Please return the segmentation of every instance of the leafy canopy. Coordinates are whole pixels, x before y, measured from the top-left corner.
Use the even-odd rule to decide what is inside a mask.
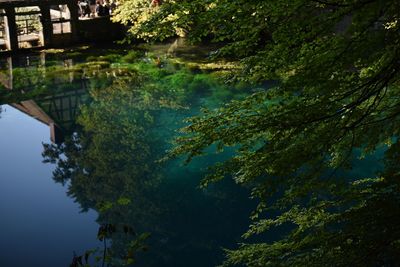
[[[234,77],[256,82],[275,79],[276,85],[266,90],[260,90],[242,101],[234,101],[216,110],[204,110],[203,114],[190,120],[171,155],[188,154],[188,160],[199,155],[213,143],[221,149],[228,146],[237,146],[237,155],[214,167],[214,173],[204,180],[204,185],[230,175],[237,183],[252,187],[254,197],[259,199],[260,205],[252,216],[254,222],[243,236],[248,240],[236,249],[227,251],[226,265],[244,264],[250,266],[359,266],[394,265],[400,261],[399,152],[399,77],[400,59],[399,2],[394,0],[296,0],[290,1],[216,0],[166,1],[146,19],[134,24],[136,37],[147,38],[154,36],[162,40],[175,34],[171,29],[180,29],[188,33],[188,38],[193,41],[209,40],[224,43],[216,55],[230,56],[239,60],[242,69]],[[383,151],[384,168],[368,174],[349,174],[357,158]],[[266,242],[269,232],[284,228],[279,237]],[[123,10],[136,0],[125,0],[119,8]]]

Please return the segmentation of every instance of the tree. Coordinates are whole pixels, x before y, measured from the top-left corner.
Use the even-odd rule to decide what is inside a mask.
[[[167,1],[146,20],[135,26],[139,38],[148,32],[162,39],[174,34],[164,29],[174,27],[184,28],[192,41],[200,41],[206,38],[224,44],[217,55],[232,56],[240,61],[242,68],[234,77],[259,83],[268,80],[275,80],[275,86],[260,90],[242,101],[234,101],[216,110],[204,110],[202,116],[192,118],[183,130],[187,134],[177,139],[177,145],[171,152],[172,156],[186,154],[189,160],[204,153],[204,149],[215,143],[219,150],[229,146],[237,147],[236,155],[224,162],[215,166],[213,174],[204,180],[203,186],[229,176],[238,183],[252,188],[253,197],[260,200],[259,208],[252,215],[254,222],[243,236],[249,240],[238,248],[227,251],[226,265],[244,264],[250,266],[374,266],[378,265],[395,266],[400,262],[400,198],[398,157],[399,149],[399,71],[400,65],[399,2],[392,0],[326,0],[263,1],[194,0],[188,1]],[[384,166],[373,174],[353,176],[349,172],[357,161],[369,154],[378,155],[380,150]],[[285,231],[277,238],[266,243],[269,232],[283,227]]]

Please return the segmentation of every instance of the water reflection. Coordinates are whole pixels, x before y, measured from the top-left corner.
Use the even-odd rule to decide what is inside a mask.
[[[159,162],[182,123],[182,119],[198,112],[200,106],[211,106],[243,93],[240,89],[228,88],[217,83],[211,74],[197,70],[193,71],[163,58],[163,64],[155,64],[160,57],[141,57],[141,52],[133,55],[116,54],[106,57],[97,57],[91,62],[87,57],[75,59],[48,61],[42,56],[30,61],[28,66],[18,63],[22,67],[7,69],[1,75],[10,75],[9,80],[14,81],[10,88],[5,81],[1,97],[4,103],[14,102],[14,107],[50,126],[52,143],[44,144],[43,162],[55,164],[53,180],[68,187],[67,195],[80,204],[83,211],[94,210],[98,212],[99,238],[105,243],[96,250],[76,252],[74,263],[99,256],[98,265],[104,260],[111,266],[133,265],[138,266],[212,266],[221,262],[222,256],[221,247],[233,247],[248,225],[248,215],[252,207],[245,189],[235,186],[227,180],[206,190],[200,190],[197,185],[206,172],[206,167],[219,160],[216,156],[206,157],[185,168],[178,162]]]
[[[44,52],[38,56],[31,56],[20,58],[8,58],[2,62],[4,67],[0,73],[0,80],[3,87],[1,100],[2,104],[6,103],[26,114],[49,126],[50,132],[50,138],[53,143],[62,143],[65,134],[69,134],[74,131],[75,121],[79,105],[85,101],[88,79],[84,77],[77,77],[76,73],[69,71],[73,64],[71,60],[64,60],[60,62],[55,66],[47,66]]]

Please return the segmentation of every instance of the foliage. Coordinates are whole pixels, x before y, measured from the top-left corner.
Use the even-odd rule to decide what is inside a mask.
[[[151,6],[149,0],[122,0],[119,4],[114,13],[113,20],[114,21],[122,23],[124,25],[129,26],[128,34],[132,36],[138,36],[140,29],[140,25],[147,20],[152,17],[152,15],[158,12],[158,7]],[[145,32],[140,32],[141,38],[147,39],[155,36],[156,33],[150,32],[143,33]],[[165,29],[167,36],[175,33],[174,28],[170,29]]]
[[[194,157],[203,154],[206,148],[215,143],[219,149],[229,146],[238,147],[236,156],[216,166],[212,175],[205,179],[203,185],[219,180],[229,175],[238,183],[253,188],[253,197],[259,199],[260,205],[252,216],[254,221],[246,235],[247,243],[234,250],[228,250],[226,264],[244,264],[250,266],[359,266],[394,265],[400,261],[399,186],[398,172],[399,128],[399,2],[394,0],[280,1],[243,1],[214,0],[166,1],[152,16],[135,24],[133,33],[140,37],[150,33],[160,39],[173,35],[171,29],[178,27],[185,29],[192,41],[200,41],[206,38],[226,43],[217,55],[234,56],[242,62],[242,67],[236,78],[259,82],[276,79],[276,85],[266,90],[261,90],[242,101],[234,101],[214,111],[204,110],[203,115],[189,120],[190,125],[183,129],[186,135],[177,139],[177,145],[170,155],[188,154],[188,162]],[[356,162],[355,158],[374,153],[379,149],[386,151],[384,156],[385,168],[368,176],[351,176],[348,171]],[[275,240],[265,241],[268,233],[284,225],[288,230]]]

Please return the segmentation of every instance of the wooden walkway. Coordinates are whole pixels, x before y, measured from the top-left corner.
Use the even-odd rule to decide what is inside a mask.
[[[80,42],[112,41],[122,38],[125,30],[123,26],[117,23],[113,23],[108,16],[100,17],[93,19],[79,19],[79,8],[77,4],[77,0],[0,0],[0,17],[5,16],[7,19],[0,18],[0,22],[4,24],[0,29],[4,33],[0,35],[0,53],[7,53],[26,48],[37,47],[59,47],[66,46]],[[21,35],[21,25],[20,20],[23,20],[25,15],[35,15],[34,19],[36,24],[41,23],[41,30],[40,34],[29,34]],[[33,10],[25,12],[17,8],[20,7],[38,7]],[[59,10],[53,6],[64,6]],[[24,32],[31,32],[29,29]]]
[[[25,34],[27,35],[22,35],[18,36],[19,43],[20,42],[34,42],[39,41],[40,37],[39,39],[39,34]]]
[[[0,0],[0,9],[10,7],[17,7],[30,6],[49,5],[57,5],[61,3],[65,3],[65,1],[55,0]]]
[[[2,21],[5,34],[6,32],[8,37],[0,39],[0,50],[15,51],[20,49],[41,46],[48,47],[72,43],[78,41],[77,29],[78,15],[78,8],[76,0],[0,0],[0,16],[5,16],[8,18]],[[36,32],[32,33],[28,28],[28,22],[26,28],[25,32],[30,34],[21,34],[21,24],[19,19],[23,19],[28,15],[35,15],[35,19],[31,19],[30,23],[37,23],[41,24],[41,33]],[[56,11],[51,8],[54,6],[63,6],[69,13],[59,10]],[[38,7],[33,10],[24,11],[17,9],[20,7]]]

